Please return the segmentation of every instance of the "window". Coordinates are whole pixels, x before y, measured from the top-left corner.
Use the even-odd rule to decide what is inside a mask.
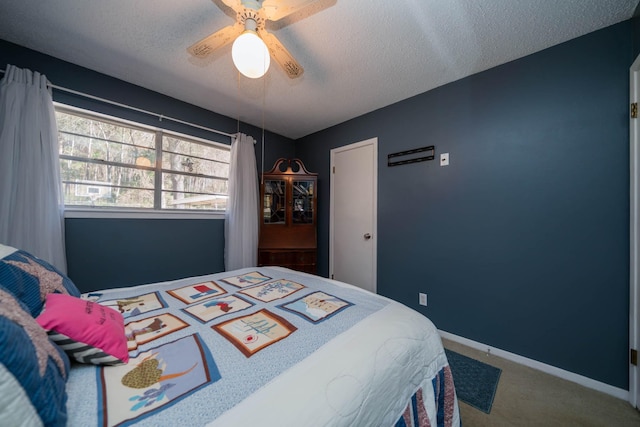
[[[58,125],[61,173],[65,205],[69,207],[88,206],[93,207],[134,208],[164,210],[202,210],[225,211],[227,202],[230,153],[229,146],[222,144],[184,136],[91,114],[56,107],[56,117]]]

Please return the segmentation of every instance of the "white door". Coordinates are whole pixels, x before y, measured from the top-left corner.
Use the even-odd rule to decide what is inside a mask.
[[[640,118],[630,118],[630,349],[640,350],[640,264],[639,260],[640,252],[640,213],[639,209],[640,185]],[[640,408],[640,368],[630,364],[629,379],[630,379],[629,400],[634,407]],[[630,75],[630,98],[632,104],[640,101],[640,55],[631,66]]]
[[[368,140],[331,150],[330,231],[330,252],[329,257],[330,277],[357,286],[375,293],[377,289],[376,279],[377,269],[376,259],[377,255],[377,137]]]

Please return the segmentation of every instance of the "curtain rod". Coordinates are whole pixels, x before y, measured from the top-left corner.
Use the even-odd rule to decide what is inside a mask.
[[[197,128],[222,135],[230,138],[234,138],[236,134],[232,134],[188,122],[178,119],[135,107],[106,99],[60,86],[52,84],[49,81],[48,86],[54,89],[95,100],[123,108],[135,111],[157,117],[160,121],[167,120]],[[5,70],[0,69],[0,74],[5,74]]]

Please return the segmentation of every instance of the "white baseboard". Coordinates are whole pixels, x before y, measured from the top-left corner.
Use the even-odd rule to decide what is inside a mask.
[[[439,331],[441,337],[448,340],[456,342],[483,352],[489,352],[494,355],[549,374],[578,384],[607,394],[629,402],[629,391],[568,371],[553,366],[484,344],[462,337],[440,330]]]

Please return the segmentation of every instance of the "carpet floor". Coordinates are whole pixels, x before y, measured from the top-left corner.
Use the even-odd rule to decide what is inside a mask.
[[[504,426],[589,427],[640,427],[640,413],[626,401],[559,378],[508,360],[497,357],[452,341],[443,339],[444,348],[484,362],[502,370],[490,414],[483,412],[459,399],[461,421],[464,427]]]

